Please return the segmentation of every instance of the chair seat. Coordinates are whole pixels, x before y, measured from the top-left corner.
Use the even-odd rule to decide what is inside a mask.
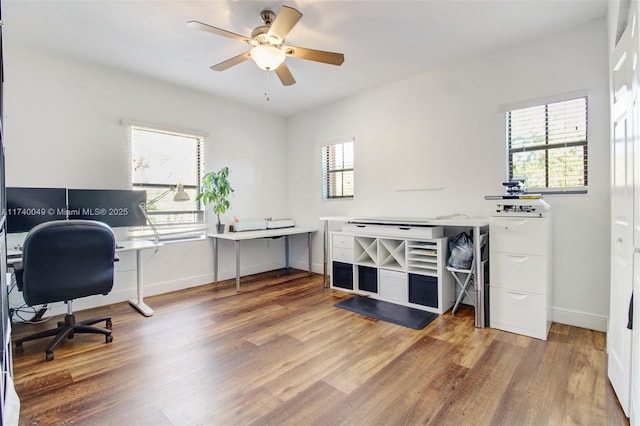
[[[446,269],[451,272],[464,273],[468,274],[472,272],[472,269],[460,269],[447,266]]]

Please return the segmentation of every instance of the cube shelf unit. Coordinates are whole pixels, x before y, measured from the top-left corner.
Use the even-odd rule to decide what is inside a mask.
[[[392,236],[390,231],[385,230],[382,235],[365,235],[343,230],[331,233],[331,288],[338,290],[351,292],[394,303],[440,314],[445,312],[452,307],[455,299],[455,289],[451,274],[444,273],[448,256],[447,237],[432,238],[412,237],[404,228],[402,236]]]

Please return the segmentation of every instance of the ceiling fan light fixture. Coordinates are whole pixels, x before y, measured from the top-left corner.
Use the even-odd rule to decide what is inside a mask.
[[[275,46],[267,45],[259,45],[251,49],[250,54],[251,58],[253,59],[257,66],[264,70],[276,70],[285,60],[286,56],[284,52]]]

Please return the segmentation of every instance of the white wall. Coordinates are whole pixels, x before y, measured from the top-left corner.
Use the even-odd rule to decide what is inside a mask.
[[[7,186],[44,186],[78,188],[130,188],[130,158],[123,118],[206,133],[210,135],[205,147],[205,171],[230,166],[230,179],[235,191],[227,223],[235,216],[248,218],[287,215],[286,176],[286,121],[280,117],[241,106],[233,102],[117,70],[20,48],[10,43],[10,37],[5,37],[5,110],[6,178]],[[146,252],[145,294],[155,294],[213,281],[212,243],[208,240],[168,244],[156,253]],[[280,242],[246,242],[241,253],[242,272],[247,274],[282,267],[284,263],[283,250],[262,250],[266,244],[281,246]],[[135,295],[135,256],[125,254],[117,266],[118,272],[113,291],[107,298],[95,297],[78,303],[77,307],[127,300]],[[235,277],[232,244],[221,244],[219,279]],[[215,223],[213,215],[209,215],[210,226]]]
[[[483,200],[485,195],[503,193],[502,183],[505,179],[505,119],[501,106],[582,90],[589,92],[589,195],[545,197],[553,209],[553,316],[556,321],[602,330],[606,329],[609,293],[609,158],[607,36],[605,19],[481,58],[470,58],[464,63],[423,74],[291,117],[288,124],[289,198],[293,215],[302,224],[321,226],[320,216],[435,216],[461,212],[473,217],[490,216],[495,203]],[[320,145],[346,137],[355,137],[355,198],[351,201],[321,201]],[[322,238],[314,239],[314,265],[322,262]]]

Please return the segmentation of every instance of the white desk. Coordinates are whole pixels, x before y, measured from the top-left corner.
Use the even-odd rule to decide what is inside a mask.
[[[307,234],[309,273],[311,273],[312,256],[311,241],[311,234],[318,231],[316,229],[300,227],[292,227],[290,228],[271,229],[254,231],[226,232],[221,234],[213,233],[208,234],[209,238],[213,238],[214,248],[214,283],[218,283],[218,243],[221,239],[235,242],[236,283],[236,291],[240,292],[240,261],[239,244],[241,240],[249,240],[256,239],[285,237],[285,249],[286,267],[289,268],[289,235]]]
[[[152,241],[144,240],[128,240],[126,241],[117,241],[116,253],[136,251],[136,261],[137,277],[136,281],[137,291],[137,299],[128,302],[143,315],[148,317],[153,315],[153,311],[144,301],[143,296],[144,274],[144,263],[142,255],[143,250],[158,248],[163,244],[157,244]],[[12,265],[21,261],[21,251],[15,250],[8,250],[8,257],[7,261],[8,265]]]

